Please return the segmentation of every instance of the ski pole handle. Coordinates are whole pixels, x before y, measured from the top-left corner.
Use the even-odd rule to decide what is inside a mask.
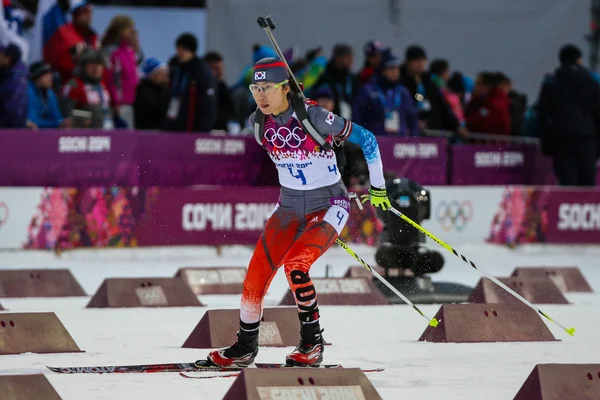
[[[264,29],[268,27],[269,29],[274,30],[275,30],[275,26],[270,16],[271,15],[264,17],[258,17],[257,21],[260,27]]]

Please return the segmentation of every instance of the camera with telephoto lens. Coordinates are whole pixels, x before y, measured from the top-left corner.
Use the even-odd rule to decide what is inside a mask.
[[[406,271],[410,270],[416,276],[421,276],[430,273],[440,272],[445,260],[439,252],[430,250],[422,246],[426,239],[426,235],[389,210],[385,211],[378,209],[377,216],[383,222],[384,228],[380,245],[377,250],[375,256],[377,263],[387,271],[397,269]],[[397,178],[387,183],[387,194],[392,206],[407,217],[419,224],[431,217],[431,197],[429,191],[416,182],[406,178]]]

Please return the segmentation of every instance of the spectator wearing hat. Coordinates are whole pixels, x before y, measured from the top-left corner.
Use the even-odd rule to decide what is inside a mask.
[[[358,79],[351,73],[351,68],[353,64],[353,50],[349,45],[343,44],[338,44],[334,47],[332,56],[324,72],[314,86],[315,88],[319,88],[325,85],[329,87],[333,94],[336,105],[333,113],[347,119],[351,119],[352,115],[352,105],[357,89]]]
[[[28,107],[27,88],[27,70],[21,59],[22,54],[20,48],[16,45],[11,43],[6,48],[0,48],[0,128],[24,128],[27,123],[27,111]]]
[[[37,127],[42,129],[48,128],[70,127],[70,119],[64,119],[60,110],[57,96],[52,88],[53,82],[52,69],[49,64],[42,62],[36,62],[31,65],[29,69],[29,76],[28,97],[29,101],[28,114],[29,121]]]
[[[113,115],[110,94],[103,82],[104,70],[106,65],[104,56],[101,51],[90,48],[86,48],[81,53],[78,59],[79,63],[76,69],[76,75],[64,86],[62,95],[65,99],[64,112],[64,116],[71,115],[78,118],[73,118],[73,125],[80,128],[89,127],[89,128],[110,130],[114,129]]]
[[[370,81],[373,76],[378,68],[381,62],[381,53],[384,51],[382,43],[378,41],[373,40],[366,43],[364,47],[364,52],[365,60],[363,68],[359,73],[358,77],[359,85],[363,85]]]
[[[554,172],[560,184],[564,186],[596,186],[596,162],[600,145],[600,87],[587,69],[582,66],[582,51],[571,43],[562,47],[559,52],[560,65],[549,79],[543,83],[537,106],[537,121],[543,152],[553,158]]]
[[[169,101],[168,80],[168,69],[166,63],[154,57],[145,60],[141,66],[143,76],[137,88],[134,105],[135,129],[140,130],[160,130],[165,120],[167,110]]]
[[[222,55],[217,52],[214,51],[206,53],[204,58],[217,82],[217,117],[213,129],[220,130],[229,131],[231,126],[236,126],[238,131],[241,129],[239,122],[234,122],[235,115],[233,98],[230,90],[224,79],[224,64]]]
[[[214,128],[217,115],[217,84],[207,64],[196,55],[198,44],[196,37],[189,33],[183,33],[176,41],[176,56],[169,61],[170,77],[170,101],[163,130],[179,132],[208,132]]]
[[[381,57],[381,63],[375,74],[369,82],[360,89],[353,106],[353,121],[371,131],[376,135],[395,136],[419,136],[418,117],[418,111],[412,100],[412,97],[406,88],[400,84],[400,67],[402,62],[389,51],[385,51]]]
[[[99,44],[97,35],[91,26],[92,18],[92,6],[84,1],[73,6],[71,10],[72,16],[72,22],[60,26],[56,32],[44,47],[44,60],[50,64],[60,75],[62,83],[67,82],[73,75],[74,68],[77,63],[77,58],[85,47],[98,48]]]
[[[401,70],[401,82],[409,91],[414,103],[419,111],[419,117],[421,129],[445,130],[454,132],[459,131],[460,126],[458,120],[454,114],[438,88],[432,81],[428,73],[426,73],[427,67],[427,56],[425,51],[421,46],[413,45],[407,48],[405,52],[405,60]]]

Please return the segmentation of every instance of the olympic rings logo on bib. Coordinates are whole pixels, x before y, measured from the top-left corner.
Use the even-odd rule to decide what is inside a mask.
[[[304,141],[306,141],[307,137],[304,133],[300,127],[296,127],[291,130],[286,127],[279,127],[277,130],[270,128],[265,131],[264,136],[268,143],[272,145],[276,148],[281,149],[285,147],[293,149],[296,149],[300,147]]]

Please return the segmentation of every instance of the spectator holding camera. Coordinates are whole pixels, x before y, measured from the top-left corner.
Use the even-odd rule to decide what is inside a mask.
[[[71,9],[72,17],[72,22],[60,26],[56,32],[44,47],[44,59],[60,74],[61,82],[65,83],[72,77],[74,68],[77,63],[77,58],[85,47],[98,48],[99,44],[97,35],[91,26],[92,18],[92,6],[84,1],[77,4]]]
[[[575,45],[566,45],[560,49],[559,55],[560,65],[553,74],[543,84],[537,107],[538,133],[539,131],[543,152],[553,158],[554,172],[562,186],[596,186],[596,163],[600,146],[600,87],[587,69],[582,66],[582,52]]]
[[[360,89],[353,107],[353,121],[371,131],[376,135],[403,136],[419,136],[418,117],[418,112],[407,89],[400,84],[400,67],[402,62],[388,50],[382,53],[380,66],[371,80]]]

